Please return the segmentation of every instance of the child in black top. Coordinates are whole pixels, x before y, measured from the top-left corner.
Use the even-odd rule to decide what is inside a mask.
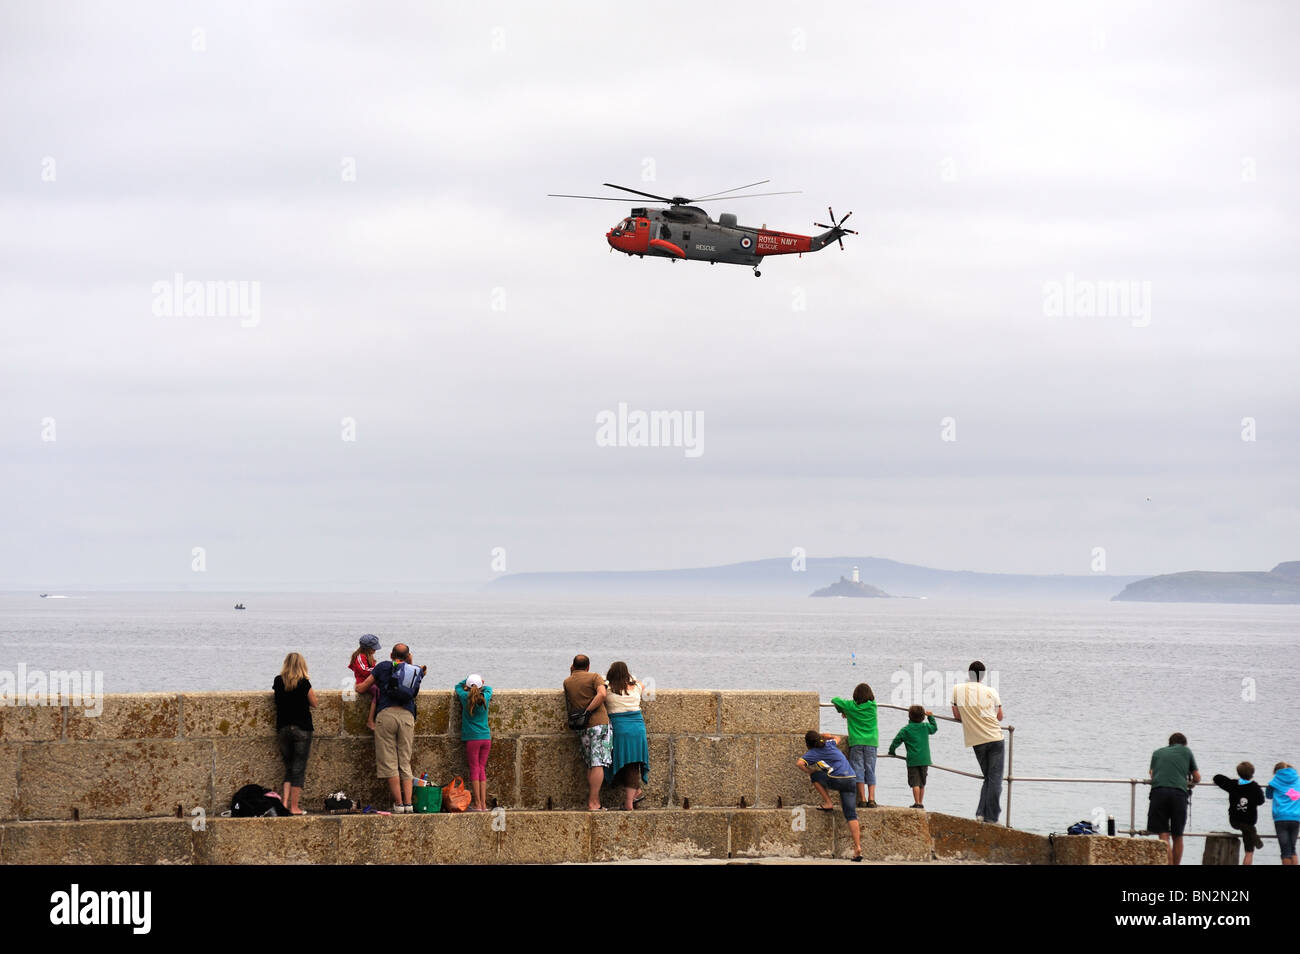
[[[1264,804],[1264,793],[1260,786],[1253,781],[1254,767],[1252,763],[1244,761],[1237,766],[1238,781],[1219,774],[1213,777],[1214,784],[1229,793],[1229,824],[1242,832],[1244,851],[1243,865],[1252,865],[1254,850],[1264,846],[1256,831],[1257,806]]]

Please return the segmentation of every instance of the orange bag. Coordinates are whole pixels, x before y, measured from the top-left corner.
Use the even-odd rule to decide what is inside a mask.
[[[464,785],[462,777],[457,775],[450,783],[443,787],[442,812],[465,812],[469,807],[472,801],[472,794]]]

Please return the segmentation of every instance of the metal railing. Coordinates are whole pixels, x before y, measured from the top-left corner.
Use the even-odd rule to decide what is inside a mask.
[[[1117,830],[1117,834],[1126,834],[1132,837],[1149,834],[1146,830],[1136,828],[1136,793],[1138,785],[1151,785],[1150,779],[1128,778],[1109,778],[1014,776],[1013,771],[1014,725],[1007,725],[1002,727],[1007,734],[1007,753],[1005,769],[1006,800],[1005,827],[1011,828],[1012,788],[1014,782],[1040,783],[1123,784],[1130,785],[1130,822],[1127,831]],[[930,768],[983,781],[984,775],[946,766],[932,764]],[[1182,837],[1203,837],[1223,833],[1185,831]],[[877,702],[878,708],[888,708],[906,712],[910,707]],[[958,719],[934,713],[935,718],[950,722],[961,723]],[[1203,782],[1191,787],[1216,787],[1213,782]],[[1276,835],[1258,833],[1260,838],[1276,839]],[[820,702],[820,708],[834,708],[832,703]],[[901,755],[877,757],[903,759]]]

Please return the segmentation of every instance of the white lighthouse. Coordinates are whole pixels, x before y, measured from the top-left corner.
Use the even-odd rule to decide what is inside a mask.
[[[860,583],[859,567],[854,566],[852,572],[852,583]]]

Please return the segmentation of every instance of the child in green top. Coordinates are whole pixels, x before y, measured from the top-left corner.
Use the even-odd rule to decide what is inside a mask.
[[[899,730],[888,750],[888,755],[893,756],[897,747],[901,744],[905,745],[908,779],[914,798],[913,808],[923,808],[923,798],[928,772],[928,767],[931,763],[929,736],[937,732],[937,724],[932,712],[919,705],[909,706],[909,723]]]
[[[832,705],[848,722],[849,760],[857,776],[858,802],[868,808],[875,808],[876,768],[878,745],[877,705],[871,686],[862,682],[854,690],[852,699],[832,698]]]

